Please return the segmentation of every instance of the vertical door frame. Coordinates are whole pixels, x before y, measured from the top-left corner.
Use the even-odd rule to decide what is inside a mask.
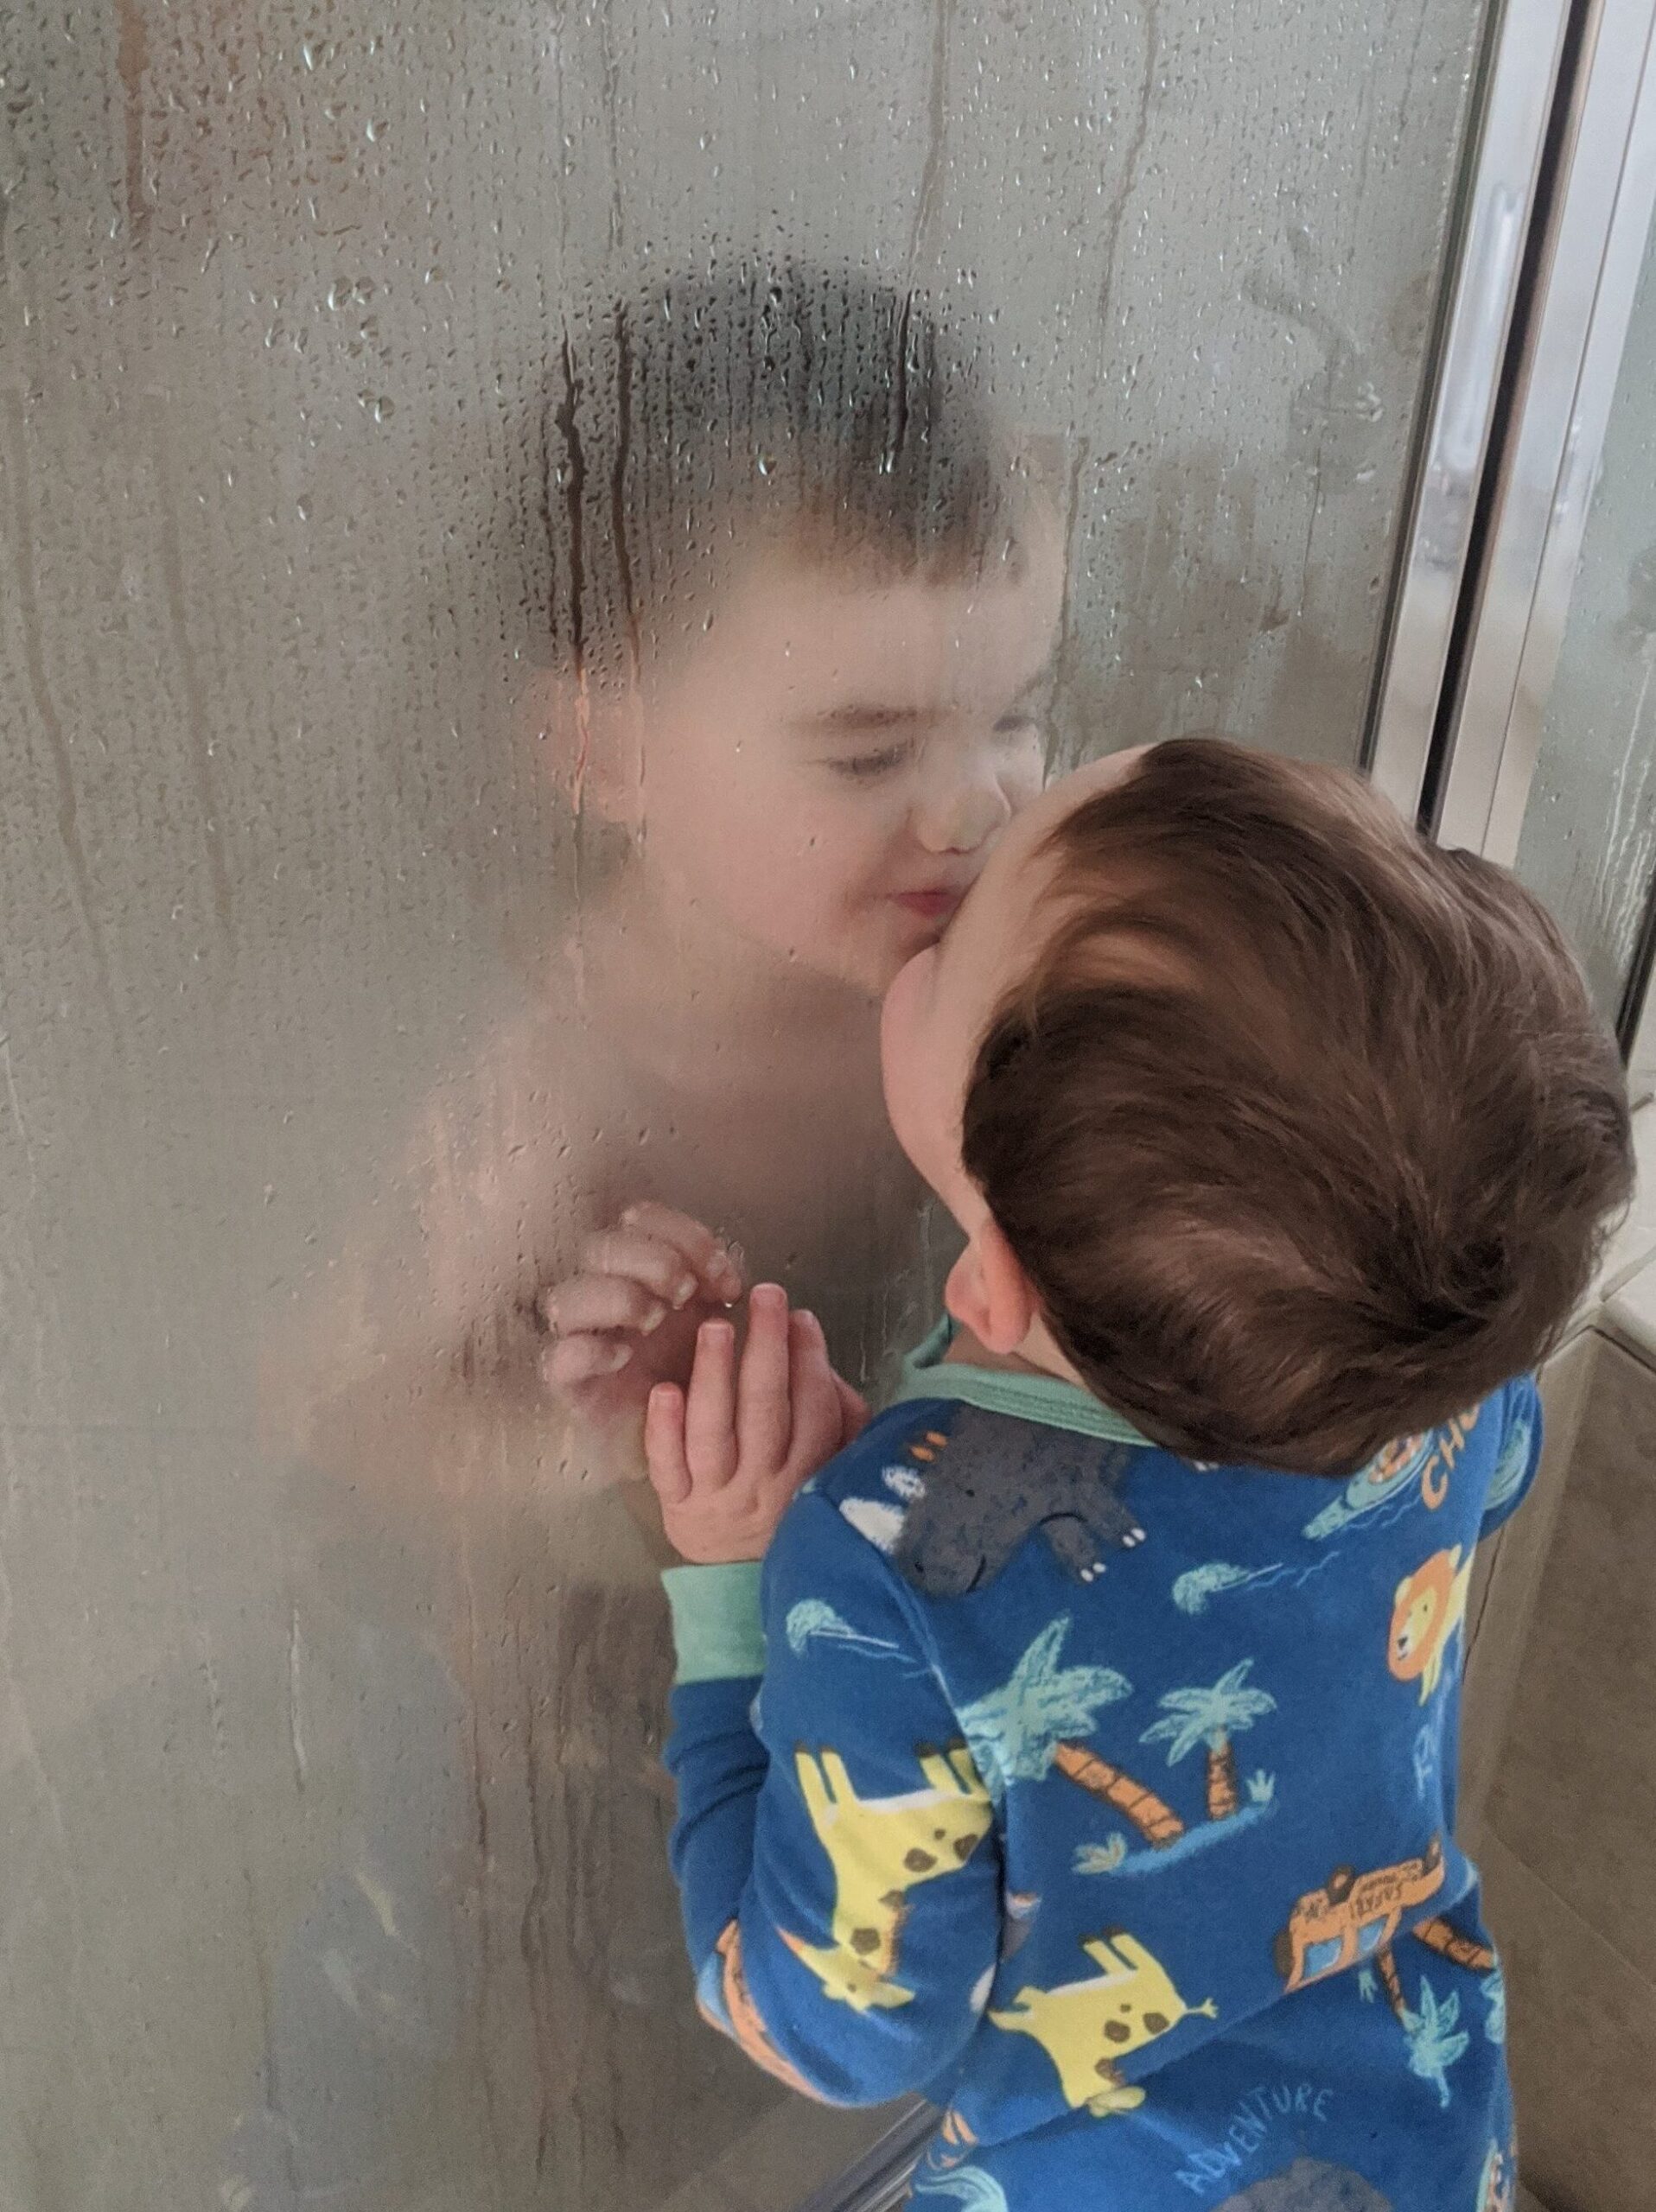
[[[1489,400],[1492,423],[1451,615],[1439,628],[1443,657],[1431,667],[1395,652],[1412,636],[1399,619],[1377,690],[1368,766],[1380,786],[1442,838],[1508,864],[1515,858],[1590,504],[1656,197],[1656,0],[1570,0],[1551,117],[1541,145],[1522,283]],[[1429,593],[1434,576],[1430,495],[1424,484],[1400,556],[1399,610]],[[1473,409],[1481,395],[1455,390],[1446,353],[1424,448],[1436,451],[1441,418]],[[1453,283],[1457,296],[1479,277],[1464,259]]]
[[[1501,404],[1514,332],[1522,326],[1527,247],[1546,195],[1548,143],[1561,83],[1569,77],[1575,0],[1492,0],[1454,223],[1447,243],[1437,328],[1426,365],[1429,404],[1417,443],[1410,502],[1398,550],[1390,608],[1377,664],[1364,750],[1364,766],[1377,785],[1411,818],[1421,812],[1430,779],[1467,578],[1474,567],[1481,491],[1492,453],[1499,450]]]
[[[1656,199],[1656,0],[1596,0],[1587,27],[1544,279],[1537,292],[1511,437],[1494,491],[1491,520],[1439,814],[1440,835],[1509,865],[1515,860],[1539,747],[1545,702],[1556,671]]]

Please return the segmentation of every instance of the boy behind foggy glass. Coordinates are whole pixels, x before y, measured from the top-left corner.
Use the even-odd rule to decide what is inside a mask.
[[[888,1135],[876,1065],[878,994],[908,956],[936,938],[1009,817],[1041,780],[1040,709],[1062,591],[1058,530],[997,422],[971,354],[923,304],[855,273],[752,270],[672,282],[559,348],[548,371],[545,517],[552,580],[532,715],[536,762],[576,816],[557,851],[565,925],[543,942],[533,988],[514,1009],[480,1008],[475,1060],[440,1085],[328,1282],[276,1418],[319,1471],[291,1517],[317,1553],[300,1574],[293,1648],[353,1685],[342,1766],[359,1800],[348,1851],[296,1918],[277,1967],[264,2068],[226,2159],[225,2191],[334,2189],[369,2142],[411,2168],[435,2148],[475,2001],[533,2005],[537,2042],[564,2054],[546,2097],[597,2115],[662,2107],[689,2116],[687,2141],[643,2154],[666,2171],[752,2115],[750,2085],[717,2075],[691,2041],[660,1840],[656,1728],[665,1656],[646,1567],[617,1495],[588,1483],[609,1441],[548,1420],[542,1361],[583,1413],[627,1414],[688,1350],[694,1320],[742,1284],[707,1224],[824,1310],[843,1364],[864,1367],[899,1322],[891,1287],[919,1253],[919,1185]],[[605,2156],[566,2126],[538,2193]],[[550,1344],[541,1303],[551,1287],[571,1310]],[[510,2112],[512,2038],[495,2040]],[[569,1471],[546,1484],[549,1440]]]
[[[745,1259],[820,1306],[842,1364],[865,1372],[886,1338],[890,1287],[916,1256],[919,1186],[886,1130],[877,1072],[877,997],[904,962],[939,936],[1007,820],[1040,787],[1044,697],[1062,597],[1061,548],[1054,516],[990,405],[974,357],[920,300],[855,273],[759,266],[671,282],[563,347],[548,378],[546,518],[553,564],[550,645],[533,701],[540,753],[576,815],[583,853],[596,818],[601,859],[528,1006],[501,1027],[470,1073],[435,1097],[391,1215],[402,1223],[373,1260],[353,1264],[324,1361],[334,1391],[366,1370],[537,1405],[543,1382],[625,1435],[652,1382],[686,1370],[695,1321],[741,1291]]]

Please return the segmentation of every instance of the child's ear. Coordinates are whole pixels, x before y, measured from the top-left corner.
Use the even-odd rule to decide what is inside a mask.
[[[1039,1316],[1039,1306],[1033,1287],[1003,1233],[992,1219],[986,1219],[974,1232],[946,1285],[945,1305],[951,1315],[975,1335],[986,1349],[1001,1356],[1015,1354],[1022,1347]]]

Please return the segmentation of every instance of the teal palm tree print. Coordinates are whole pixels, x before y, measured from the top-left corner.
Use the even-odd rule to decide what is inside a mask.
[[[1271,1694],[1247,1685],[1253,1662],[1248,1658],[1231,1669],[1212,1687],[1173,1689],[1158,1700],[1163,1717],[1143,1732],[1140,1741],[1166,1743],[1169,1765],[1178,1764],[1200,1745],[1207,1745],[1207,1810],[1210,1821],[1227,1820],[1238,1812],[1240,1803],[1233,1738],[1277,1707]]]
[[[1404,2022],[1410,2044],[1409,2070],[1436,2086],[1442,2107],[1447,2110],[1452,2103],[1448,2071],[1464,2054],[1471,2041],[1468,2032],[1459,2029],[1460,1999],[1453,1992],[1440,2003],[1429,1980],[1423,1976],[1417,2008]]]
[[[1058,1745],[1067,1738],[1084,1738],[1092,1730],[1098,1709],[1131,1695],[1131,1683],[1114,1669],[1092,1665],[1060,1666],[1059,1657],[1073,1622],[1066,1614],[1052,1621],[1029,1644],[1006,1684],[962,1707],[959,1720],[978,1766],[996,1802],[1001,1802],[1013,1780],[1039,1781],[1050,1770]]]

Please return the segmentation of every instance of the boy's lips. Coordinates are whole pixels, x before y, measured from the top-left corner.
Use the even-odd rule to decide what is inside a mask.
[[[965,897],[965,887],[941,887],[892,893],[893,902],[920,918],[934,922],[945,921],[951,918]]]

